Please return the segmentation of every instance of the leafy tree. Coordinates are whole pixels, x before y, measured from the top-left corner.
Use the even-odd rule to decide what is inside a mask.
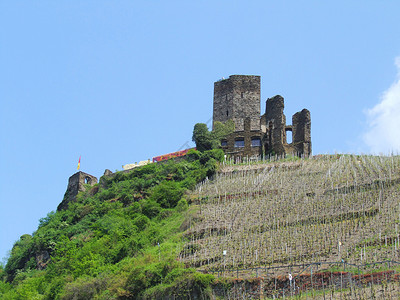
[[[144,215],[139,215],[133,220],[133,224],[136,225],[139,230],[144,230],[146,227],[150,222],[149,218]]]
[[[196,123],[194,127],[192,139],[196,144],[196,146],[197,150],[202,151],[209,150],[213,149],[213,142],[212,137],[209,131],[208,130],[207,125],[203,123]]]
[[[206,124],[202,123],[197,123],[194,127],[192,139],[196,144],[196,148],[201,152],[218,148],[221,146],[221,140],[234,131],[234,123],[232,120],[228,120],[228,121],[224,123],[218,122],[214,122],[214,127],[213,131],[209,131]]]

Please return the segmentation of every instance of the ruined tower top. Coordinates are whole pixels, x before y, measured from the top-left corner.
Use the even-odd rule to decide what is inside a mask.
[[[214,83],[213,119],[213,121],[225,122],[228,120],[233,120],[235,124],[235,131],[243,131],[245,119],[251,119],[251,130],[260,130],[260,76],[250,75],[232,75],[227,79],[220,80]]]
[[[61,202],[57,208],[57,211],[59,211],[67,208],[69,203],[75,201],[76,199],[77,194],[82,191],[85,191],[86,189],[85,185],[89,185],[91,186],[96,185],[98,181],[97,178],[89,174],[80,171],[74,174],[69,178],[67,190],[66,190],[63,201]]]

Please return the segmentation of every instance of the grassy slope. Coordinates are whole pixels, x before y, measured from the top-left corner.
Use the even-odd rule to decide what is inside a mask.
[[[213,174],[216,168],[216,159],[220,159],[224,156],[220,150],[203,153],[194,152],[189,156],[190,160],[177,163],[152,164],[134,170],[128,174],[118,174],[111,178],[103,178],[100,183],[84,193],[80,193],[76,202],[70,204],[67,210],[49,213],[47,217],[40,220],[39,227],[33,236],[25,235],[14,245],[6,266],[0,269],[0,299],[125,299],[152,298],[172,294],[185,298],[190,294],[205,294],[213,276],[200,274],[186,267],[175,258],[182,247],[181,237],[181,226],[191,215],[185,196],[188,189],[193,188],[196,183]]]

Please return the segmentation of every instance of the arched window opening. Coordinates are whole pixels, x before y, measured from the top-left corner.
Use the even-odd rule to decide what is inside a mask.
[[[85,177],[84,183],[86,184],[90,184],[91,181],[89,177]]]

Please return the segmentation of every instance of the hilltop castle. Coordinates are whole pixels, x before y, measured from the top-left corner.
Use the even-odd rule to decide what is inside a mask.
[[[224,79],[214,83],[213,116],[213,123],[218,121],[223,123],[231,119],[235,125],[235,130],[221,141],[221,146],[225,153],[239,159],[246,157],[251,158],[270,154],[307,156],[311,155],[311,122],[310,113],[306,108],[292,116],[292,125],[286,125],[286,118],[283,113],[284,107],[284,98],[278,95],[266,100],[266,110],[264,114],[260,115],[260,76],[248,75],[231,75],[228,79]],[[56,209],[59,211],[67,208],[69,203],[75,201],[78,193],[94,185],[98,182],[97,178],[89,174],[79,171],[69,178],[68,186],[63,200]],[[287,143],[287,131],[292,131],[293,138],[291,143]],[[113,173],[106,169],[104,175],[109,176]],[[126,166],[122,172],[130,172],[130,167]]]
[[[222,149],[228,154],[236,158],[249,157],[257,157],[266,154],[274,154],[283,155],[288,154],[308,157],[311,153],[311,120],[310,113],[306,108],[292,116],[292,125],[286,125],[286,118],[283,112],[284,108],[284,98],[278,95],[266,100],[266,111],[262,116],[260,113],[260,76],[248,75],[232,75],[227,79],[220,80],[214,83],[213,116],[213,125],[215,121],[224,122],[231,119],[235,125],[235,131],[221,141]],[[292,132],[292,143],[287,143],[287,131]]]

